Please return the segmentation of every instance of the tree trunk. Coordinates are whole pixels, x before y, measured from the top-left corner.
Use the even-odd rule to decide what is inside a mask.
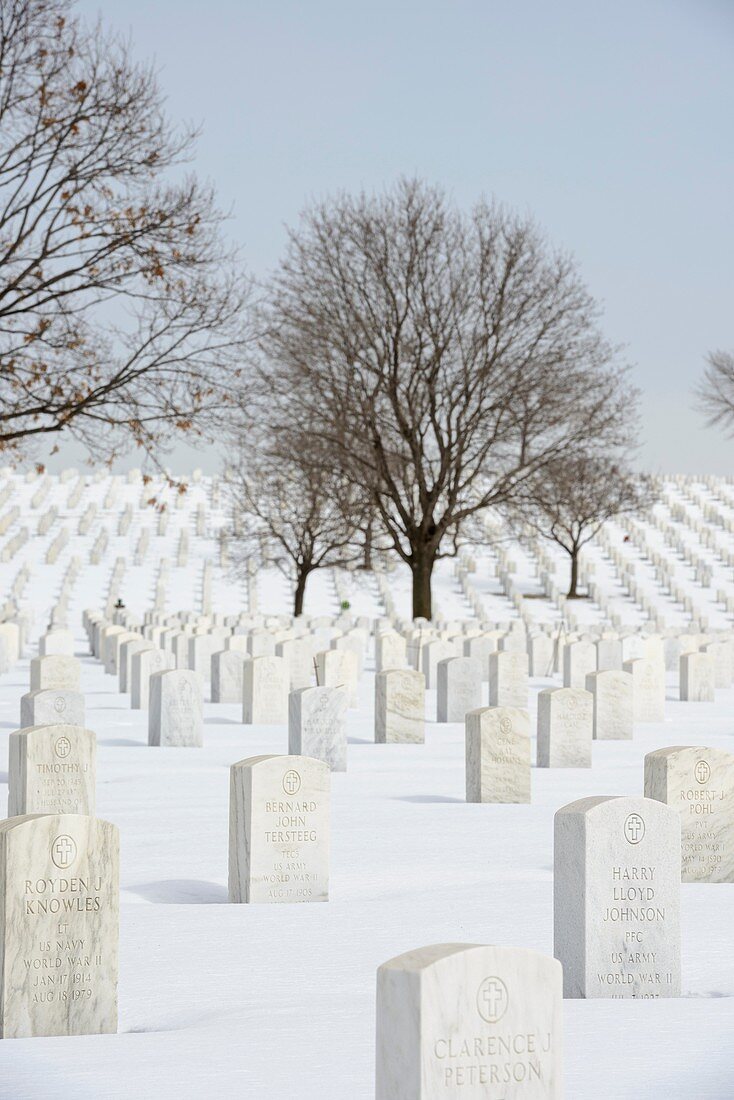
[[[412,591],[413,619],[421,617],[430,620],[432,616],[432,602],[431,581],[432,571],[435,560],[432,555],[424,554],[414,556],[412,565],[413,583]]]
[[[297,574],[297,578],[294,599],[294,616],[299,617],[303,612],[306,583],[309,573],[308,569],[302,569]]]
[[[571,571],[570,586],[567,594],[567,598],[577,598],[578,596],[577,588],[578,582],[578,561],[579,549],[575,547],[571,552]]]
[[[372,562],[372,521],[369,521],[365,529],[364,536],[364,547],[362,569],[366,571],[371,571],[373,567]]]

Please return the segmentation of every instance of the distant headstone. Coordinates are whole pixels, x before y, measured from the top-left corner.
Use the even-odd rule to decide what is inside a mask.
[[[211,702],[216,703],[231,703],[242,704],[243,699],[245,654],[234,649],[228,649],[215,652],[211,658]]]
[[[376,1100],[433,1100],[463,1097],[473,1100],[561,1100],[562,1094],[562,971],[557,961],[527,949],[464,944],[438,944],[414,950],[385,962],[377,971]]]
[[[680,995],[680,819],[675,810],[649,798],[600,796],[583,799],[561,808],[555,815],[555,864],[554,881],[555,955],[563,965],[564,997],[658,998]]]
[[[564,687],[584,689],[587,675],[597,670],[597,654],[596,647],[592,642],[584,641],[575,641],[566,645],[563,650],[563,667]]]
[[[263,656],[246,659],[244,666],[243,691],[243,724],[285,724],[288,720],[288,670],[284,659],[273,656]]]
[[[343,635],[332,640],[331,648],[341,652],[348,652],[352,653],[356,662],[357,680],[361,675],[364,666],[365,634],[360,630],[354,629]]]
[[[531,801],[531,755],[529,717],[526,710],[506,707],[488,707],[474,710],[466,715],[465,765],[466,781],[466,798],[468,802],[501,803],[526,803]]]
[[[498,649],[499,636],[497,632],[484,632],[465,639],[463,646],[463,656],[479,658],[482,668],[482,681],[487,683],[489,676],[489,655]]]
[[[32,691],[48,688],[59,688],[78,692],[80,688],[81,672],[80,662],[75,657],[66,655],[51,655],[33,658],[30,663],[30,687]]]
[[[307,687],[289,693],[289,731],[288,748],[291,755],[308,757],[325,762],[332,771],[347,771],[347,738],[346,719],[348,703],[346,689],[339,687]]]
[[[663,662],[650,658],[637,658],[624,663],[624,670],[632,675],[633,695],[633,717],[635,722],[663,722],[665,718],[665,668]]]
[[[20,728],[61,723],[78,726],[85,726],[85,701],[82,693],[63,689],[46,688],[27,693],[21,697]]]
[[[317,682],[319,686],[343,687],[347,689],[350,708],[356,706],[357,700],[358,672],[358,664],[356,654],[350,650],[336,650],[331,649],[317,652],[315,656]]]
[[[73,635],[70,631],[58,629],[47,632],[39,638],[39,656],[58,655],[74,656],[74,639]]]
[[[194,635],[188,638],[187,668],[196,672],[203,683],[209,681],[212,671],[212,655],[223,648],[223,640],[221,636],[207,633]]]
[[[622,645],[623,663],[633,660],[646,657],[646,640],[636,633],[630,635],[626,635],[621,639]]]
[[[452,657],[439,662],[437,668],[437,722],[442,723],[456,723],[463,722],[468,712],[482,706],[482,668],[478,659],[471,657]]]
[[[597,671],[622,670],[623,662],[622,642],[618,639],[601,639],[596,643],[597,653]]]
[[[127,693],[132,691],[132,658],[136,653],[153,648],[152,644],[139,634],[122,641],[119,647],[118,660],[118,674],[119,692]]]
[[[229,860],[229,901],[234,902],[292,903],[327,901],[329,869],[330,769],[325,762],[304,757],[271,755],[249,758],[232,765],[230,773]]]
[[[715,698],[715,667],[713,658],[709,653],[693,652],[684,654],[680,658],[680,699],[684,701],[713,702]]]
[[[399,669],[407,667],[407,647],[405,638],[396,632],[390,631],[378,635],[376,642],[376,671],[379,672],[391,669]]]
[[[380,743],[423,743],[425,735],[425,680],[423,674],[417,670],[405,668],[380,671],[375,675],[375,742]]]
[[[201,747],[203,742],[202,689],[198,674],[190,670],[168,670],[150,674],[148,741],[151,746]]]
[[[104,649],[105,655],[105,672],[110,675],[119,675],[120,657],[121,646],[128,641],[137,641],[142,636],[132,631],[122,630],[116,633],[108,635],[105,641]]]
[[[74,725],[58,724],[27,728],[11,733],[9,740],[8,817],[41,813],[64,813],[93,815],[95,810],[95,783],[96,737],[92,731]]]
[[[591,767],[593,728],[593,695],[584,689],[565,688],[547,689],[538,694],[537,741],[537,767],[585,768]]]
[[[9,668],[19,659],[23,645],[23,638],[20,624],[24,621],[21,616],[18,616],[19,622],[10,622],[8,621],[0,623],[0,647],[4,654],[4,660]]]
[[[585,688],[593,694],[593,739],[633,739],[633,708],[632,677],[630,673],[625,671],[610,670],[588,674]]]
[[[151,675],[158,672],[173,668],[173,656],[159,649],[142,649],[132,654],[131,662],[131,709],[138,709],[147,710],[149,705],[150,679]]]
[[[0,934],[0,1032],[3,1038],[114,1033],[117,1026],[118,919],[119,904],[118,831],[113,824],[87,815],[47,815],[14,816],[0,823],[0,895],[3,899]]]
[[[554,642],[552,638],[544,634],[536,634],[529,639],[528,646],[530,669],[530,675],[534,677],[545,677],[552,674]]]
[[[436,688],[438,663],[442,660],[457,656],[456,646],[448,641],[434,638],[422,646],[420,654],[421,666],[425,679],[427,689],[432,690]]]
[[[513,629],[502,634],[498,642],[498,647],[501,652],[527,653],[527,640],[524,630],[517,629],[513,623]]]
[[[696,746],[663,748],[650,753],[645,757],[645,797],[658,800],[678,811],[681,820],[682,882],[734,882],[734,754],[718,749]]]
[[[316,643],[314,638],[307,637],[285,639],[276,643],[275,654],[285,660],[289,675],[290,690],[295,690],[313,685],[315,681],[314,664],[314,655],[316,651]]]
[[[263,628],[255,628],[250,633],[248,637],[248,649],[249,653],[252,658],[264,656],[274,656],[276,641],[271,631]]]
[[[529,682],[528,669],[528,655],[523,652],[499,652],[490,654],[489,661],[489,704],[495,707],[509,707],[519,709],[526,709],[528,705]]]
[[[713,658],[714,666],[714,678],[715,688],[728,688],[732,686],[732,678],[734,670],[732,649],[734,645],[730,639],[725,641],[710,642],[702,647],[702,651]]]

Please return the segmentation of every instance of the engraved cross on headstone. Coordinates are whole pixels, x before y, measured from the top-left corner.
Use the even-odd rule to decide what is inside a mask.
[[[70,862],[73,851],[73,846],[67,837],[62,837],[56,840],[54,847],[54,851],[61,866],[65,866]]]
[[[495,979],[489,979],[486,984],[482,994],[483,999],[487,1007],[488,1013],[490,1017],[495,1018],[499,1013],[499,1008],[504,998],[504,990],[501,984]]]

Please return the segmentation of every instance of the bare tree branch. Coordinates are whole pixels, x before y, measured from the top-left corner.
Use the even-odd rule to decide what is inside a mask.
[[[268,289],[264,326],[262,379],[268,404],[276,393],[288,421],[309,424],[322,452],[353,484],[366,487],[394,549],[413,571],[414,615],[430,615],[430,577],[437,557],[456,553],[467,523],[481,510],[511,500],[528,479],[582,443],[598,449],[628,444],[635,432],[635,395],[615,352],[599,334],[597,310],[569,258],[550,249],[534,225],[493,204],[479,203],[468,217],[451,208],[441,191],[407,179],[381,196],[342,196],[308,208]]]
[[[13,451],[34,438],[66,432],[84,442],[96,457],[109,457],[131,441],[152,453],[176,431],[206,432],[225,407],[250,337],[247,311],[249,288],[221,239],[222,218],[211,190],[190,177],[174,183],[172,172],[191,154],[194,130],[175,130],[166,118],[155,72],[133,60],[129,45],[97,26],[87,28],[73,14],[69,0],[0,0],[0,450]]]
[[[620,515],[641,513],[649,509],[659,495],[655,480],[648,475],[633,472],[612,457],[581,452],[554,462],[525,482],[520,493],[510,502],[508,513],[511,521],[527,524],[540,535],[561,547],[571,557],[571,574],[568,598],[578,597],[578,560],[581,549],[594,538],[605,522]]]
[[[231,544],[235,571],[241,574],[256,566],[275,565],[294,586],[294,615],[302,614],[307,579],[314,570],[358,562],[364,553],[363,533],[368,523],[368,503],[366,494],[353,486],[310,450],[302,446],[303,438],[298,428],[286,433],[274,426],[272,431],[262,424],[257,432],[243,425],[237,444],[237,460],[226,470],[225,481],[231,512]]]
[[[717,350],[708,355],[703,377],[696,390],[699,409],[706,415],[708,426],[720,427],[730,436],[734,431],[734,355],[727,351]]]

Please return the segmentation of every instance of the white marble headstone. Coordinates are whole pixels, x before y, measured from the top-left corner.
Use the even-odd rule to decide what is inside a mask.
[[[624,663],[624,670],[632,675],[633,695],[633,717],[635,722],[663,722],[665,718],[665,670],[663,661],[652,658],[637,658]]]
[[[211,702],[216,703],[230,703],[243,704],[245,654],[234,649],[228,649],[213,653],[211,657]]]
[[[586,689],[593,694],[593,739],[631,739],[633,735],[633,699],[632,676],[626,671],[608,670],[589,674],[586,680]]]
[[[489,655],[489,701],[491,706],[525,709],[528,705],[529,682],[528,657],[525,652],[499,652]]]
[[[315,661],[317,682],[319,686],[346,687],[350,707],[355,707],[357,702],[358,670],[358,664],[356,654],[350,650],[338,650],[330,649],[317,652],[315,656]]]
[[[375,651],[375,666],[378,673],[382,671],[407,667],[407,648],[405,638],[396,632],[388,631],[377,636]]]
[[[659,800],[676,810],[681,816],[682,882],[734,882],[734,754],[718,749],[696,746],[665,748],[651,752],[645,758],[645,797]]]
[[[8,816],[42,813],[64,813],[93,815],[95,810],[96,738],[92,731],[75,725],[56,724],[20,729],[9,736]]]
[[[54,654],[33,658],[30,663],[30,687],[32,691],[50,688],[59,688],[78,692],[80,688],[81,669],[79,660],[72,656]]]
[[[563,650],[563,667],[564,687],[584,689],[587,675],[597,670],[597,653],[596,646],[592,642],[579,640],[566,645]]]
[[[622,641],[619,639],[601,639],[596,643],[597,653],[597,671],[621,670],[623,665],[623,660]]]
[[[268,755],[244,759],[230,768],[229,863],[229,898],[231,902],[292,903],[328,901],[330,833],[330,768],[325,762],[304,757]]]
[[[30,815],[10,818],[0,823],[0,895],[3,899],[0,934],[0,1033],[3,1038],[114,1033],[117,1028],[118,921],[119,901],[119,840],[116,826],[97,818],[79,815]]]
[[[147,710],[149,706],[150,686],[150,678],[154,673],[173,668],[174,658],[172,654],[167,653],[160,649],[150,648],[140,650],[134,653],[131,658],[131,709],[138,709]]]
[[[713,657],[709,653],[695,652],[684,654],[680,658],[680,701],[713,702],[715,698],[715,666]]]
[[[680,995],[680,819],[676,810],[649,798],[597,796],[579,800],[560,809],[555,815],[554,904],[555,954],[563,965],[565,997],[656,998]]]
[[[562,1100],[562,975],[558,961],[527,949],[466,944],[438,944],[412,950],[381,965],[377,973],[376,1100]]]
[[[593,726],[593,695],[584,689],[565,687],[542,690],[538,695],[537,738],[537,767],[586,768],[591,767]]]
[[[466,796],[467,802],[504,803],[526,803],[531,801],[531,753],[528,711],[517,708],[501,707],[488,707],[474,710],[466,714],[465,754]]]
[[[85,720],[85,701],[82,693],[63,689],[42,689],[37,691],[27,693],[21,697],[20,728],[61,723],[83,727]]]
[[[203,717],[202,686],[197,673],[190,670],[168,670],[151,674],[150,679],[148,738],[150,746],[202,747],[203,742]]]
[[[58,655],[63,655],[74,656],[74,639],[73,635],[70,631],[62,629],[56,629],[47,632],[39,638],[39,656]]]
[[[323,761],[328,764],[332,771],[347,771],[347,736],[346,721],[348,702],[346,689],[341,687],[319,687],[305,687],[289,694],[289,732],[288,745],[289,753],[294,756],[304,756]]]
[[[423,743],[425,734],[425,680],[422,673],[414,669],[400,668],[378,672],[375,677],[375,742],[380,743]]]
[[[452,657],[439,661],[437,668],[437,722],[442,723],[456,723],[463,722],[468,712],[476,709],[482,705],[482,669],[479,660],[473,657]]]
[[[119,692],[128,694],[132,689],[132,659],[135,653],[153,648],[150,642],[140,635],[134,635],[121,642],[118,655],[118,676]]]
[[[288,720],[288,692],[289,676],[285,659],[273,656],[261,656],[247,659],[244,665],[243,692],[243,724],[285,724]]]
[[[422,647],[420,652],[421,668],[424,675],[427,689],[432,690],[436,688],[438,662],[458,655],[456,645],[446,640],[434,639],[428,641]]]

